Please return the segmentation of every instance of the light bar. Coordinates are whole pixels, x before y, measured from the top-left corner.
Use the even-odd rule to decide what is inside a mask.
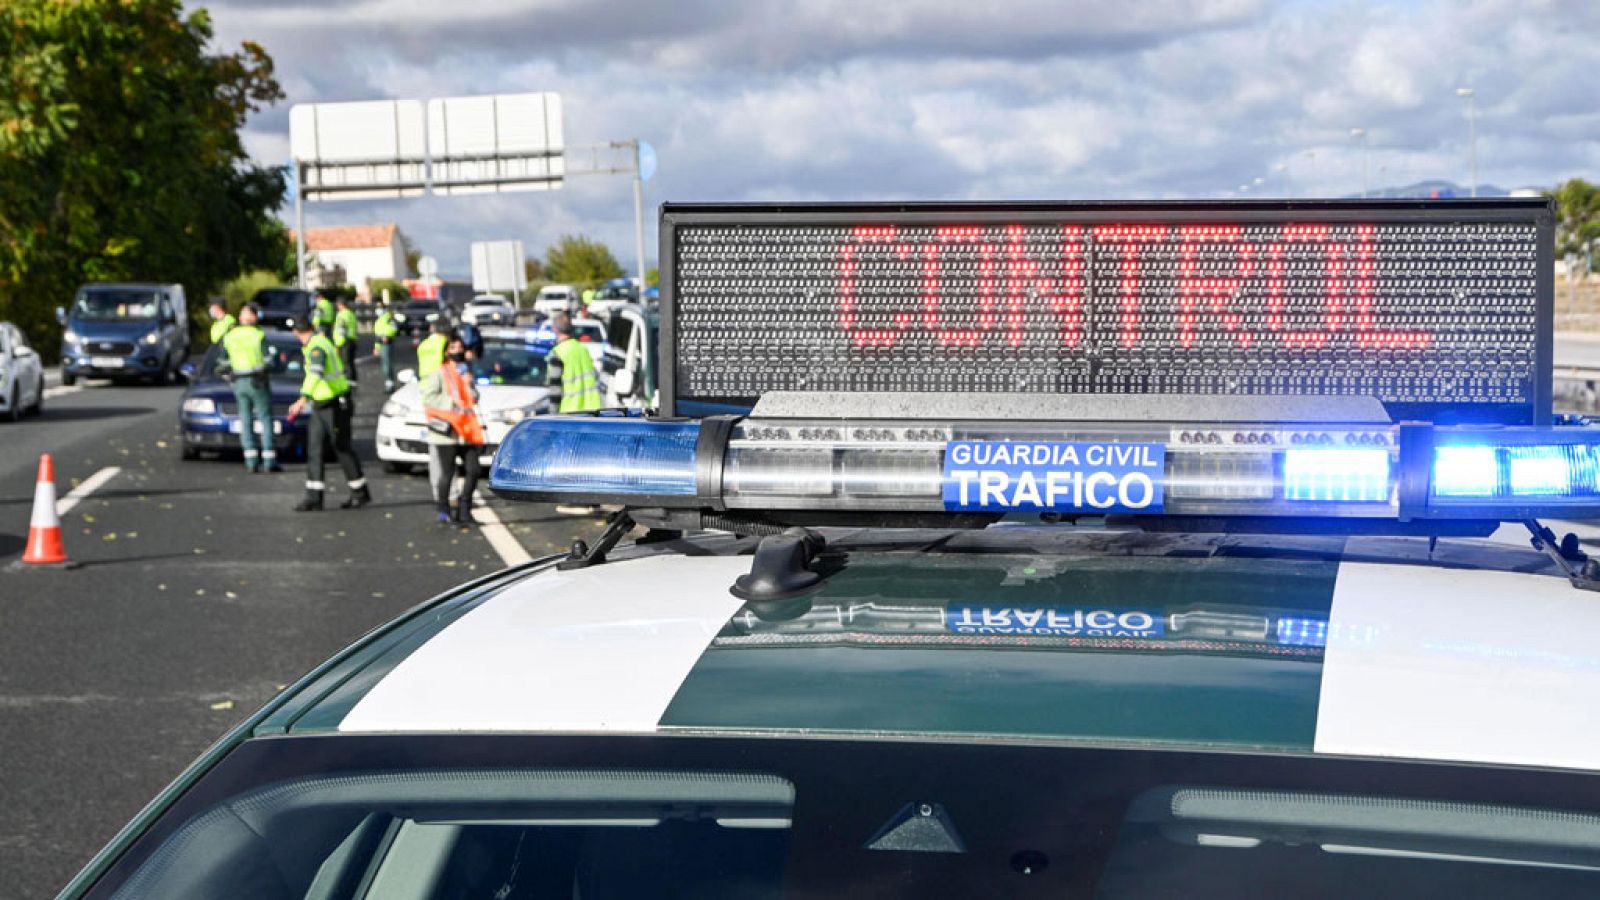
[[[565,499],[577,502],[650,502],[652,498],[691,500],[696,496],[696,451],[701,424],[693,421],[662,422],[622,416],[541,416],[525,420],[512,429],[496,453],[490,475],[491,489],[509,496],[531,499]]]
[[[1084,516],[1309,517],[1407,521],[1445,520],[1510,521],[1553,515],[1600,518],[1600,428],[1435,428],[1430,426],[1234,424],[939,422],[908,420],[719,418],[701,421],[587,416],[539,416],[515,427],[496,456],[490,484],[498,492],[529,499],[569,500],[774,515],[784,511],[876,513],[980,513]]]

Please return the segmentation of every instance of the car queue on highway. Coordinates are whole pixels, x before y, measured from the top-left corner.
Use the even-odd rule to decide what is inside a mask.
[[[239,313],[214,300],[210,343],[191,345],[186,327],[187,303],[181,285],[87,284],[58,316],[64,327],[58,383],[73,388],[81,378],[102,382],[184,383],[177,411],[179,456],[186,462],[242,457],[249,471],[282,471],[279,461],[307,463],[312,416],[290,414],[307,385],[306,349],[296,337],[296,327],[319,321],[317,294],[293,288],[261,288],[249,303],[251,325],[262,329],[259,366],[241,374],[224,343]],[[551,387],[546,359],[559,341],[551,326],[551,315],[569,315],[575,339],[590,356],[607,403],[617,407],[644,407],[655,385],[655,310],[614,284],[609,303],[598,307],[606,321],[586,316],[577,290],[566,290],[563,308],[523,309],[494,295],[475,298],[459,311],[439,300],[421,299],[377,304],[389,333],[384,339],[357,334],[356,316],[350,312],[348,341],[335,340],[346,383],[358,387],[360,365],[398,339],[414,350],[432,333],[447,333],[460,326],[469,337],[472,375],[478,397],[475,412],[487,431],[480,462],[487,468],[509,428],[526,417],[557,411],[560,391]],[[369,378],[367,390],[386,392],[370,443],[383,470],[396,475],[428,464],[429,422],[419,392],[428,363],[394,372],[392,383],[381,385]],[[43,355],[11,323],[0,323],[0,416],[14,420],[42,413],[49,381]],[[237,388],[247,380],[262,390],[264,413],[246,417]],[[608,322],[622,338],[615,347],[607,341]]]

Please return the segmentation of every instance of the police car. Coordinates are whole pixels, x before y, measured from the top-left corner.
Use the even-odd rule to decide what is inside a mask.
[[[507,436],[490,479],[503,497],[620,506],[595,545],[491,575],[418,607],[312,672],[228,735],[143,811],[66,889],[66,897],[1592,897],[1600,894],[1599,568],[1560,521],[1600,518],[1600,428],[1553,420],[1549,406],[1551,208],[1540,201],[663,208],[663,381],[657,413],[531,417]]]

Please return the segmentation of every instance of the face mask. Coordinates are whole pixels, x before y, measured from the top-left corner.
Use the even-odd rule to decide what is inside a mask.
[[[465,359],[465,351],[453,352],[448,354],[448,358],[453,362],[463,362]]]

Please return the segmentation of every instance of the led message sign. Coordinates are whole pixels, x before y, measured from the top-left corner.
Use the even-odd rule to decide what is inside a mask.
[[[670,403],[747,405],[772,390],[1373,396],[1397,418],[1518,423],[1548,415],[1549,273],[1549,208],[1542,200],[1465,203],[1142,204],[1054,206],[665,207],[662,257],[671,261],[665,312],[670,343]]]

